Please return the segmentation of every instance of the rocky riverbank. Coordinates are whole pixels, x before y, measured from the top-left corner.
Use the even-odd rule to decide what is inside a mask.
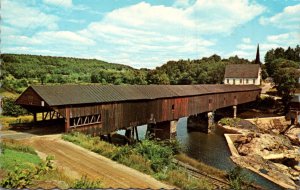
[[[299,126],[289,126],[287,121],[285,121],[284,117],[279,117],[275,118],[267,118],[243,120],[241,119],[222,119],[218,124],[228,132],[226,133],[235,133],[239,135],[225,135],[230,149],[232,153],[231,159],[237,164],[241,166],[249,169],[261,175],[285,188],[292,189],[296,189],[300,188],[296,183],[300,178],[300,171],[299,164],[300,160],[299,145],[300,140],[299,138],[300,130]]]

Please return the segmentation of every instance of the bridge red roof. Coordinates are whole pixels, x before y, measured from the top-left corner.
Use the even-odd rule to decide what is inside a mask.
[[[235,92],[244,91],[259,90],[258,86],[250,85],[224,85],[218,84],[216,85],[54,85],[50,86],[46,85],[35,85],[28,88],[20,97],[28,91],[29,89],[33,91],[50,106],[70,105],[83,104],[101,103],[116,102],[126,101],[149,100],[164,98],[182,97],[189,96],[193,96],[209,94],[216,93]]]

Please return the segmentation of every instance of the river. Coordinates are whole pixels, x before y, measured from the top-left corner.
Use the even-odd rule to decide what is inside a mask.
[[[195,131],[191,132],[188,132],[187,127],[187,117],[179,119],[177,126],[177,135],[176,137],[182,146],[183,152],[189,156],[195,159],[217,168],[223,170],[228,171],[234,168],[235,164],[231,161],[230,156],[231,155],[225,139],[224,134],[222,130],[217,128],[214,130],[212,134],[207,134]],[[267,189],[277,190],[282,188],[257,174],[249,170],[246,170],[247,175],[256,183]],[[138,126],[138,130],[140,138],[144,139],[147,127],[146,125]],[[125,131],[124,130],[117,132],[124,135]]]

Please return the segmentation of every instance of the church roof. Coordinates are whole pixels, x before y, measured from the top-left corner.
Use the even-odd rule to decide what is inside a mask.
[[[232,65],[227,65],[225,71],[225,78],[257,78],[259,74],[259,70],[260,66],[259,64],[230,64]]]

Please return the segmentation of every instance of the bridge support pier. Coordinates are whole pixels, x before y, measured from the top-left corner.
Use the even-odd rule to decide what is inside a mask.
[[[235,119],[237,115],[237,106],[235,106],[237,105],[233,106],[233,118]]]
[[[211,133],[212,129],[213,129],[215,124],[214,123],[214,113],[213,112],[209,112],[207,113],[208,121],[208,125],[207,129],[208,127],[207,132],[208,134]]]
[[[174,120],[170,121],[158,122],[156,124],[150,123],[148,125],[147,133],[152,137],[157,138],[161,140],[170,139],[174,138],[176,135],[176,129],[178,120]]]
[[[205,133],[211,133],[211,132],[214,127],[214,112],[208,112],[204,113],[201,113],[196,115],[190,116],[188,118],[187,123],[187,127],[189,131],[194,131],[192,130],[199,131]]]

